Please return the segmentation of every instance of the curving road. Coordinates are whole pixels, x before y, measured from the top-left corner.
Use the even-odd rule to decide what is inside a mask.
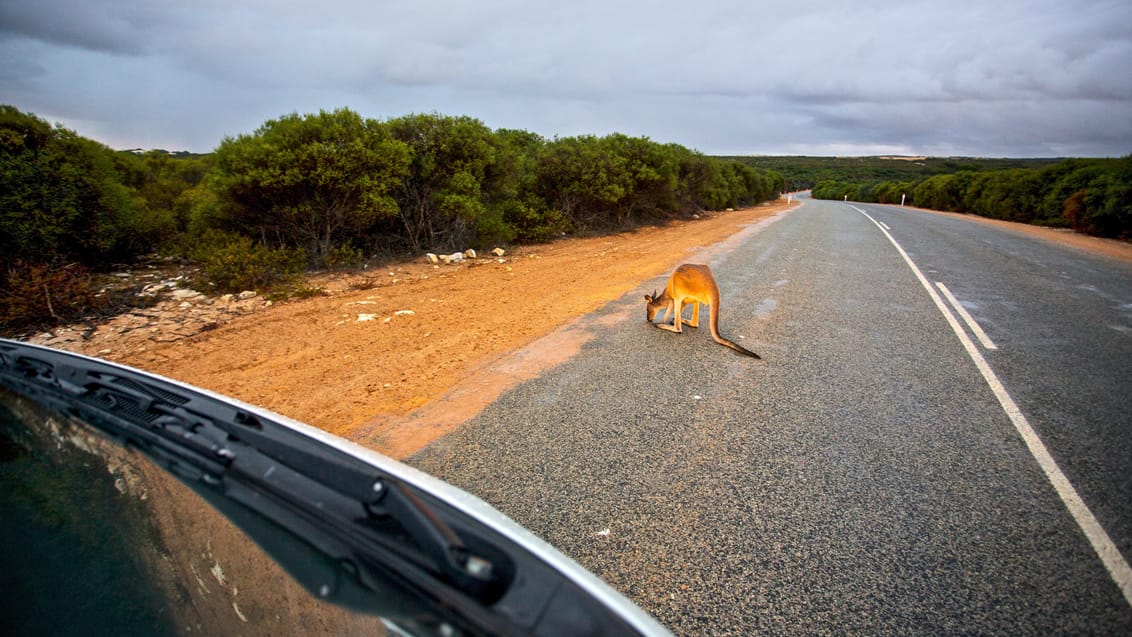
[[[712,265],[722,291],[722,333],[763,355],[762,362],[740,357],[712,342],[705,328],[676,335],[646,326],[641,294],[664,285],[661,278],[583,320],[593,337],[573,359],[506,394],[464,427],[409,461],[485,499],[610,582],[679,634],[1132,634],[1132,425],[1132,265],[1085,254],[971,220],[881,206],[811,201],[697,257]],[[947,299],[949,294],[985,333],[985,344]]]

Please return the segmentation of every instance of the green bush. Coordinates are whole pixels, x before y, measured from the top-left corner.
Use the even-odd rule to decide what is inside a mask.
[[[246,290],[267,290],[292,282],[306,270],[306,252],[299,248],[270,248],[254,241],[246,236],[211,230],[206,232],[190,255],[193,260],[200,265],[204,281],[213,291],[234,293]]]
[[[517,229],[505,220],[506,210],[504,206],[493,206],[486,209],[484,213],[476,220],[475,237],[476,247],[484,248],[512,243],[517,235]]]
[[[322,257],[323,264],[330,269],[342,269],[354,267],[361,265],[365,259],[363,251],[348,244],[340,244],[329,249]]]
[[[106,270],[113,264],[128,262],[153,251],[180,231],[175,216],[152,186],[140,191],[137,186],[146,182],[144,163],[129,154],[118,153],[105,146],[7,105],[0,105],[0,269],[18,260],[30,263],[80,263],[93,271]]]
[[[539,243],[546,242],[571,230],[569,219],[561,212],[550,208],[539,197],[530,197],[527,201],[513,200],[508,201],[501,206],[503,225],[514,232],[514,239],[521,243]]]

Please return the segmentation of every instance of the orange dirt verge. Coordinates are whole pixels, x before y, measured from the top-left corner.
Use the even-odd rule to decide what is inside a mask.
[[[458,265],[431,265],[420,259],[358,274],[323,277],[312,282],[328,295],[272,305],[209,330],[173,342],[99,340],[81,348],[87,352],[228,395],[355,440],[395,458],[403,458],[472,417],[507,385],[537,375],[540,370],[571,355],[586,338],[575,330],[555,331],[653,278],[666,274],[698,249],[726,240],[744,227],[789,208],[784,200],[748,209],[706,214],[701,218],[604,237],[565,240],[510,250],[501,260],[488,256]],[[1068,233],[1036,229],[1052,240],[1084,241],[1132,260],[1132,246],[1121,242],[1100,242]],[[545,336],[554,341],[512,357],[504,358]]]

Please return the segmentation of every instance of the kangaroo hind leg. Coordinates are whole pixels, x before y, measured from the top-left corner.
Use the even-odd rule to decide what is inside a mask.
[[[692,312],[692,318],[689,320],[684,320],[684,324],[694,328],[698,328],[700,308],[702,304],[696,301],[692,301],[691,305],[693,309]]]

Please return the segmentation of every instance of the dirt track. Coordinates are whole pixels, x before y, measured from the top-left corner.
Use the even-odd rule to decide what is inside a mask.
[[[482,385],[508,380],[498,372],[483,373],[493,363],[676,266],[695,250],[726,239],[745,226],[788,208],[785,199],[775,203],[607,237],[572,239],[511,250],[501,259],[482,257],[469,264],[433,266],[422,259],[358,275],[330,277],[314,282],[329,293],[325,296],[276,304],[206,332],[168,343],[152,343],[140,351],[104,341],[91,345],[101,356],[244,400],[363,443],[393,457],[404,457],[472,416],[499,391]],[[1132,246],[1011,223],[1017,229],[1132,259]],[[578,344],[555,343],[560,359]],[[531,375],[531,366],[514,374]],[[446,394],[457,398],[433,403]],[[555,362],[534,360],[534,367]]]

